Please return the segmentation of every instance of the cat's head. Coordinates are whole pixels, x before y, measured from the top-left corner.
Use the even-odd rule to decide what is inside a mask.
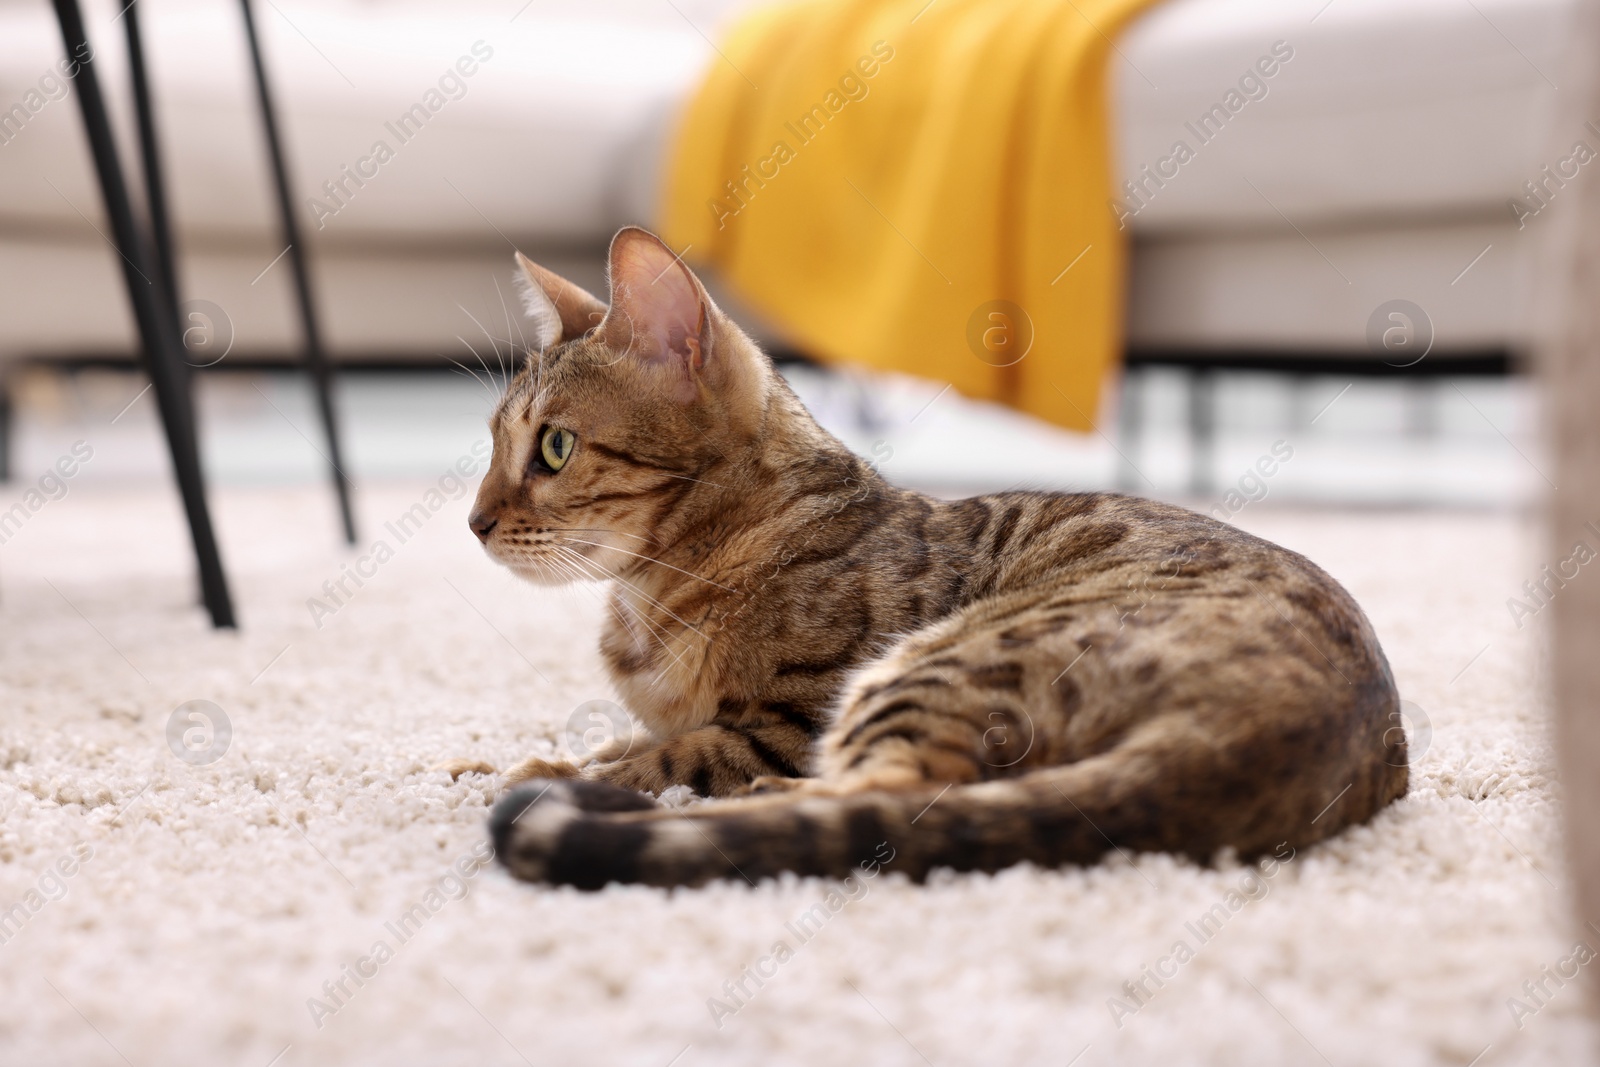
[[[697,278],[663,242],[643,229],[626,228],[612,240],[609,257],[610,305],[518,254],[533,333],[528,360],[512,380],[490,421],[494,444],[491,462],[468,522],[491,556],[528,580],[546,584],[608,577],[655,544],[662,526],[698,491],[703,497],[709,469],[747,448],[762,422],[775,376],[766,357],[714,304]]]

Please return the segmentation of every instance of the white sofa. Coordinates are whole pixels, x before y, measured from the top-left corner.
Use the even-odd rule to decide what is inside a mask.
[[[1364,352],[1367,320],[1377,305],[1398,297],[1419,303],[1434,322],[1437,350],[1522,349],[1528,340],[1525,270],[1542,216],[1511,209],[1527,181],[1543,180],[1580,139],[1600,149],[1594,131],[1549,129],[1571,0],[1171,0],[1144,17],[1118,43],[1112,67],[1121,171],[1147,194],[1127,220],[1135,237],[1128,335],[1133,346],[1191,350],[1256,349]],[[619,224],[652,219],[660,161],[675,111],[709,61],[719,24],[752,0],[478,0],[449,6],[365,0],[276,0],[257,9],[284,124],[330,346],[338,358],[400,360],[465,355],[462,341],[507,331],[511,245],[598,288],[604,242]],[[292,354],[298,338],[284,262],[267,269],[281,249],[237,6],[226,0],[145,0],[141,3],[179,238],[183,297],[220,306],[230,323],[235,353]],[[46,80],[62,49],[49,4],[0,0],[0,208],[0,359],[131,353],[134,335],[90,168],[76,103]],[[86,5],[105,87],[127,109],[125,52],[113,2]],[[1225,99],[1274,47],[1293,51],[1268,78],[1244,82],[1236,114]],[[404,144],[389,127],[417,103],[440,105]],[[1190,127],[1220,102],[1228,121],[1204,145]],[[1162,163],[1180,138],[1195,151],[1187,164]],[[381,165],[371,155],[378,139],[395,150]],[[368,175],[359,186],[341,168],[360,166]],[[327,181],[343,182],[339,203],[324,191]],[[127,137],[124,169],[137,171]],[[1144,167],[1170,174],[1156,186]]]

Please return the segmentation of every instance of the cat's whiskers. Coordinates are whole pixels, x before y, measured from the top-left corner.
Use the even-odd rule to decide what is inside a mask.
[[[496,397],[487,397],[491,404],[496,400]],[[453,374],[461,374],[461,371],[455,370],[451,370],[450,373]]]
[[[704,639],[709,639],[699,628],[678,616],[657,599],[597,561],[569,548],[564,550],[571,553],[589,567],[605,575],[606,580],[614,581],[633,592],[646,602]]]
[[[542,527],[539,532],[567,533],[572,532],[587,532],[607,534],[627,537],[651,543],[659,543],[656,538],[645,535],[627,533],[623,531],[605,528],[566,528]]]
[[[547,563],[569,579],[571,583],[582,587],[586,593],[594,597],[597,601],[604,602],[604,595],[596,586],[600,584],[594,577],[584,571],[569,559],[558,553],[545,559],[541,559],[541,563]]]
[[[567,536],[565,540],[588,545],[620,553],[665,567],[671,570],[728,592],[737,592],[732,588],[684,569],[646,555],[617,547]]]
[[[578,585],[600,605],[610,607],[611,596],[596,588],[600,581],[597,577],[586,572],[580,565],[581,557],[569,556],[570,550],[557,546],[557,553],[540,561],[568,579],[570,584]],[[616,612],[615,616],[622,624],[634,646],[644,649],[652,639],[682,665],[682,661],[667,644],[665,632],[658,634],[652,620],[633,612]],[[636,627],[635,619],[645,627],[643,635]]]
[[[642,647],[645,643],[641,638],[635,624],[636,613],[625,609],[625,604],[623,609],[614,612],[615,617],[621,622],[624,628],[628,633],[630,640],[635,647]],[[638,621],[645,624],[647,635],[661,640],[647,621],[641,617]]]
[[[478,361],[486,374],[492,377],[495,375],[495,370],[487,365],[487,363],[475,347],[462,336],[457,335],[457,340],[461,342],[474,356]]]
[[[477,318],[458,301],[456,306],[474,322],[490,343],[503,377],[507,374],[504,362],[502,361],[497,341]]]
[[[668,628],[665,624],[653,618],[646,612],[640,610],[638,606],[629,602],[626,597],[620,597],[626,613],[624,617],[636,619],[647,627],[653,635],[658,634],[663,642],[668,638],[681,637],[681,633]],[[616,580],[608,574],[595,575],[594,570],[599,565],[572,549],[562,546],[557,550],[575,566],[582,569],[587,580],[598,582],[609,582]],[[613,594],[620,596],[614,589]]]
[[[675,637],[681,637],[630,604],[623,597],[614,613],[622,622],[634,644],[641,648],[646,647],[647,642],[641,641],[638,631],[634,629],[634,620],[645,627],[645,637],[653,639],[674,662],[687,673],[694,673],[684,659],[684,654],[690,649],[686,641],[681,652],[675,651],[670,642]],[[665,674],[658,672],[646,683],[646,689],[654,689],[664,684],[666,680]]]
[[[669,615],[673,614],[657,601],[573,549],[548,538],[536,538],[512,542],[522,549],[521,561],[528,565],[548,567],[576,583],[589,584],[608,581],[618,581]],[[692,671],[680,652],[674,650],[669,641],[675,638],[684,641],[684,652],[688,651],[688,643],[681,632],[674,631],[624,602],[624,610],[618,614],[634,643],[642,647],[645,643],[632,623],[635,619],[646,628],[645,637],[652,638],[684,671]],[[658,676],[648,684],[651,689],[663,683],[666,679]],[[677,620],[684,625],[692,627],[681,619]],[[591,595],[600,595],[592,590]]]
[[[627,603],[624,597],[621,609],[617,613],[635,644],[641,645],[638,633],[631,624],[630,619],[635,619],[646,626],[648,636],[653,637],[665,652],[685,671],[690,671],[681,654],[673,650],[668,641],[674,637],[682,639],[682,634],[673,632]],[[569,567],[586,568],[598,565],[569,548],[562,546],[555,546],[562,559]],[[664,676],[659,674],[648,683],[647,688],[653,689],[664,682]],[[684,640],[684,651],[688,652],[688,643]]]
[[[468,367],[453,358],[446,356],[447,361],[455,365],[460,371],[472,377],[484,390],[492,404],[500,400],[500,393],[489,383]]]
[[[498,277],[493,277],[498,299],[501,303],[506,322],[508,347],[512,348],[512,360],[513,372],[516,368],[516,350],[511,345],[510,337],[514,325],[524,353],[528,352],[527,342],[520,325],[520,319],[513,320],[498,283]]]
[[[553,573],[564,580],[566,584],[581,585],[592,595],[599,597],[599,592],[593,588],[600,581],[596,577],[583,571],[558,553],[526,551],[522,553],[519,560],[520,564],[526,567],[537,568]]]
[[[489,383],[474,371],[468,367],[452,357],[446,356],[446,360],[452,364],[461,372],[469,376],[478,384],[485,389],[489,389]]]

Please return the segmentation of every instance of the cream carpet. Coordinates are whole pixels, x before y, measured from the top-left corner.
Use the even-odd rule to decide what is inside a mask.
[[[941,877],[921,888],[887,874],[840,893],[815,880],[673,892],[617,887],[594,895],[531,888],[477,863],[489,801],[482,778],[453,783],[427,767],[454,755],[506,763],[554,747],[573,708],[610,695],[592,649],[600,615],[597,591],[520,586],[481,557],[464,526],[467,499],[447,501],[405,545],[382,526],[425,497],[424,483],[363,493],[366,534],[396,550],[318,629],[306,601],[358,560],[335,549],[332,510],[321,489],[221,491],[215,508],[245,627],[237,634],[211,634],[194,608],[186,539],[166,488],[83,485],[42,508],[0,552],[0,1063],[11,1064],[328,1064],[840,1064],[1547,1064],[1581,1063],[1593,1047],[1578,985],[1553,981],[1579,939],[1600,948],[1600,935],[1569,924],[1538,628],[1516,629],[1505,603],[1547,561],[1526,522],[1494,515],[1283,512],[1252,504],[1239,523],[1309,554],[1350,587],[1374,619],[1402,688],[1432,724],[1408,797],[1373,823],[1281,865],[1268,880],[1151,855],[1083,870]],[[167,743],[173,709],[194,699],[216,702],[232,725],[226,752],[209,764],[181,762]],[[789,924],[820,901],[828,918],[803,941]],[[1203,943],[1189,927],[1220,902],[1227,920]]]

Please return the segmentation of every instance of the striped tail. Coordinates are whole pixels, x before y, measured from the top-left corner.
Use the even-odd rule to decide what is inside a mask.
[[[612,881],[663,886],[696,885],[722,878],[755,881],[786,872],[840,878],[861,867],[903,872],[918,882],[934,869],[994,871],[1025,861],[1044,867],[1092,863],[1109,850],[1182,852],[1204,863],[1226,846],[1245,858],[1265,853],[1285,842],[1299,848],[1368,818],[1407,790],[1403,741],[1398,766],[1376,761],[1356,772],[1339,761],[1290,773],[1315,775],[1317,788],[1282,791],[1259,766],[1218,774],[1219,767],[1174,766],[1173,753],[1118,751],[1014,778],[978,784],[827,796],[787,793],[714,803],[682,810],[659,807],[646,796],[603,783],[574,780],[529,782],[498,801],[490,823],[498,858],[520,879],[594,890]]]

